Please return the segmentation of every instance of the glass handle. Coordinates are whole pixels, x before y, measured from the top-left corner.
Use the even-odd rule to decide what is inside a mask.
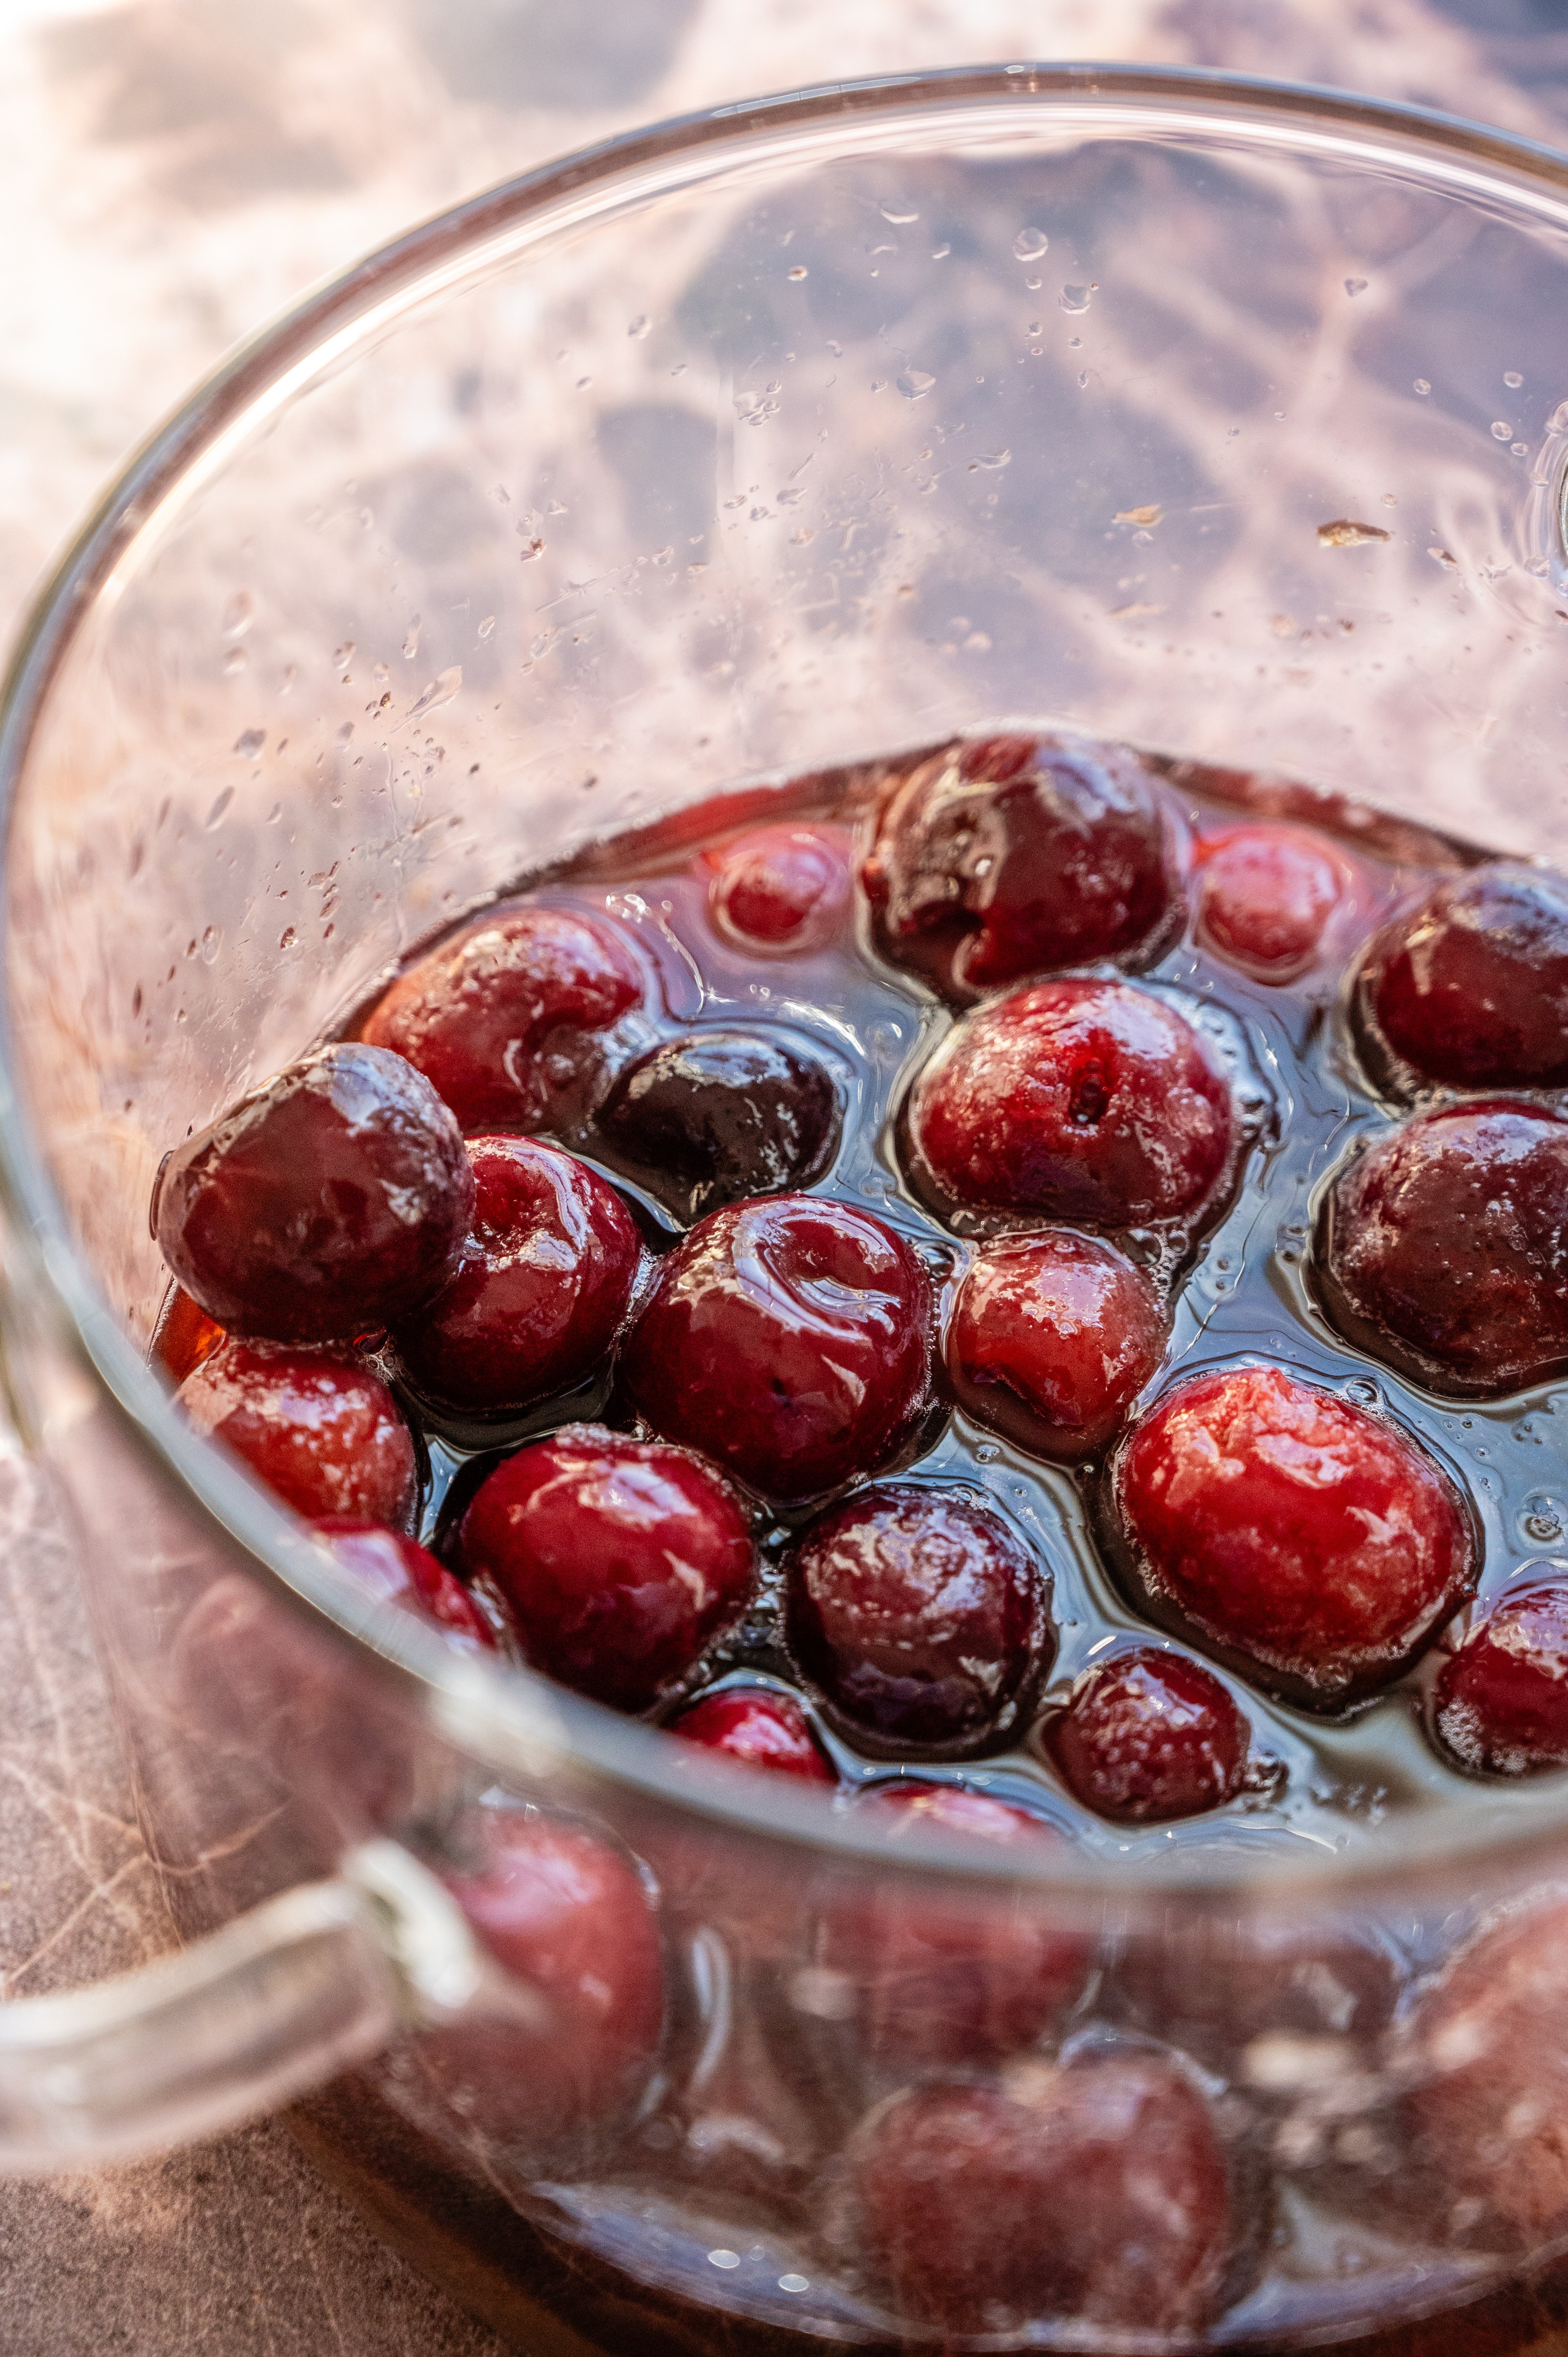
[[[28,2174],[115,2160],[210,2136],[274,2109],[372,2056],[403,2032],[484,2013],[545,2029],[542,2001],[502,1974],[473,1940],[462,1913],[439,1880],[396,1843],[381,1839],[349,1854],[337,1877],[278,1895],[187,1949],[130,1973],[72,1992],[0,2005],[0,2173]]]

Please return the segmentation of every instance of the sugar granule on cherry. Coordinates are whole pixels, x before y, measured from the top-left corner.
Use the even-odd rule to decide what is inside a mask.
[[[839,825],[764,825],[703,856],[709,872],[708,902],[711,918],[718,933],[756,955],[809,954],[831,943],[843,930],[852,899],[848,832]]]
[[[1053,1229],[994,1241],[976,1253],[959,1286],[946,1336],[945,1362],[955,1398],[973,1417],[1035,1456],[1063,1462],[1079,1462],[1107,1446],[1164,1355],[1166,1317],[1149,1278],[1112,1245],[1069,1230]]]
[[[1165,1649],[1144,1645],[1098,1662],[1078,1678],[1067,1706],[1047,1727],[1047,1746],[1074,1796],[1100,1815],[1122,1823],[1164,1822],[1221,1807],[1240,1792],[1251,1746],[1251,1726],[1222,1683],[1197,1662]]]
[[[703,1697],[668,1723],[668,1731],[683,1741],[717,1753],[738,1763],[830,1786],[837,1784],[837,1775],[813,1736],[805,1711],[794,1697],[760,1686],[726,1687]]]
[[[623,1351],[622,1377],[628,1398],[656,1431],[704,1452],[765,1496],[807,1499],[884,1465],[912,1432],[928,1406],[931,1295],[927,1271],[910,1246],[879,1220],[844,1202],[802,1194],[726,1206],[703,1219],[666,1259]]]
[[[1477,1555],[1471,1525],[1453,1483],[1412,1439],[1353,1404],[1275,1369],[1239,1367],[1189,1379],[1168,1393],[1130,1435],[1114,1472],[1117,1552],[1144,1607],[1164,1625],[1196,1633],[1262,1687],[1314,1709],[1331,1709],[1385,1684],[1413,1658],[1474,1585]]]
[[[1232,1159],[1238,1126],[1229,1083],[1196,1029],[1179,1012],[1154,994],[1117,982],[1071,977],[1038,985],[981,1008],[959,1023],[918,1079],[909,1104],[908,1129],[917,1157],[942,1196],[960,1206],[1001,1209],[1119,1228],[1191,1218],[1213,1196]]]
[[[641,1259],[637,1229],[615,1189],[595,1170],[564,1152],[526,1137],[493,1136],[471,1139],[467,1147],[476,1182],[475,1217],[454,1273],[441,1292],[393,1332],[402,1362],[418,1393],[437,1405],[478,1415],[519,1409],[581,1384],[604,1363],[627,1314]]]
[[[529,1663],[571,1688],[623,1709],[641,1711],[691,1668],[710,1641],[736,1618],[749,1598],[756,1557],[747,1521],[735,1494],[718,1472],[684,1449],[581,1424],[519,1450],[487,1475],[456,1525],[457,1555],[466,1570],[492,1579],[510,1609],[520,1644]]]
[[[595,1127],[614,1158],[687,1223],[733,1200],[807,1188],[827,1170],[837,1145],[840,1119],[838,1091],[824,1066],[781,1038],[716,1028],[660,1043],[622,1069],[597,1115]]]
[[[1229,828],[1200,840],[1196,848],[1197,895],[1197,934],[1201,942],[1230,963],[1265,983],[1279,985],[1300,977],[1319,956],[1331,918],[1349,895],[1352,880],[1348,863],[1325,837],[1309,830],[1281,823],[1258,823]]]
[[[473,1181],[456,1122],[429,1082],[400,1056],[360,1043],[338,1043],[307,1054],[166,1157],[152,1197],[152,1229],[174,1277],[205,1312],[229,1331],[284,1341],[337,1341],[378,1328],[436,1292],[454,1266],[474,1207]]]
[[[1363,1039],[1382,1079],[1388,1054],[1423,1079],[1463,1087],[1559,1086],[1568,1082],[1568,879],[1539,867],[1496,862],[1437,884],[1419,906],[1394,918],[1375,938],[1359,971],[1355,1005]]]
[[[232,1337],[200,1364],[180,1387],[176,1401],[193,1426],[240,1456],[283,1502],[308,1520],[342,1515],[404,1530],[410,1521],[417,1491],[417,1464],[413,1437],[389,1389],[372,1369],[346,1350],[298,1348]]]
[[[1015,735],[946,746],[885,789],[862,880],[873,908],[878,946],[892,962],[921,973],[940,990],[961,1000],[1038,973],[1124,955],[1145,947],[1169,919],[1178,892],[1173,823],[1152,776],[1131,750],[1112,745]]]
[[[950,1492],[905,1483],[865,1489],[813,1523],[791,1549],[787,1574],[786,1629],[793,1658],[841,1722],[872,1748],[957,1753],[992,1746],[1008,1729],[1055,1647],[1044,1608],[1046,1584],[1034,1560],[995,1515]]]
[[[1496,1397],[1561,1375],[1568,1366],[1568,1122],[1538,1105],[1494,1100],[1449,1106],[1419,1117],[1368,1146],[1338,1173],[1325,1200],[1314,1255],[1314,1276],[1331,1318],[1351,1342],[1413,1376],[1429,1389],[1460,1397]]]
[[[397,1603],[432,1621],[472,1649],[498,1650],[497,1631],[464,1585],[415,1539],[375,1523],[349,1516],[318,1517],[314,1529],[371,1593],[381,1600]]]
[[[603,1071],[599,1036],[643,999],[644,979],[630,946],[607,920],[525,900],[501,903],[422,957],[395,980],[360,1027],[363,1039],[396,1050],[426,1075],[466,1132],[542,1129],[586,1112]]]
[[[1520,1777],[1568,1766],[1568,1582],[1546,1579],[1506,1593],[1440,1671],[1432,1698],[1432,1724],[1443,1749],[1470,1775]]]

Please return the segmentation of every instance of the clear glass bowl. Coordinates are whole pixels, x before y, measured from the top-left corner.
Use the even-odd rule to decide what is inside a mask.
[[[1342,1840],[1207,1838],[1154,1856],[977,1861],[935,1836],[896,1851],[806,1790],[690,1762],[664,1738],[522,1675],[478,1668],[362,1599],[238,1468],[183,1429],[144,1355],[165,1282],[145,1209],[164,1149],[341,1020],[412,944],[515,880],[744,780],[758,787],[1012,716],[1064,722],[1240,770],[1279,773],[1520,854],[1568,855],[1561,672],[1568,596],[1558,516],[1568,420],[1568,162],[1466,125],[1326,95],[1163,71],[1019,67],[809,92],[654,129],[491,192],[360,264],[232,359],[131,465],[50,585],[16,661],[5,715],[4,1156],[15,1234],[6,1368],[19,1418],[69,1498],[150,1840],[182,1928],[203,1932],[386,1832],[440,1859],[476,1802],[503,1796],[607,1829],[659,1882],[669,2018],[661,2072],[641,2106],[566,2158],[541,2120],[502,2131],[412,2036],[295,2115],[300,2132],[390,2233],[530,2348],[692,2352],[805,2345],[1133,2348],[1337,2341],[1487,2298],[1501,2347],[1538,2331],[1568,2222],[1544,2206],[1506,2235],[1476,2225],[1462,2125],[1445,2157],[1417,2149],[1422,2085],[1466,2062],[1357,2025],[1356,1975],[1368,1955],[1399,1958],[1409,1992],[1487,1909],[1539,1895],[1568,1873],[1561,1781],[1345,1820]],[[1057,2305],[958,2332],[899,2307],[845,2238],[843,2146],[858,2115],[933,2064],[930,2047],[880,2037],[871,1950],[822,1961],[846,1907],[936,1922],[972,1986],[1034,1942],[1091,1941],[1100,1976],[1071,2032],[1110,2018],[1191,2051],[1221,2110],[1253,2225],[1228,2300],[1205,2322]],[[1568,2088],[1568,1999],[1545,1986],[1525,2109]],[[972,2082],[1014,2083],[1030,2054],[959,2041]]]

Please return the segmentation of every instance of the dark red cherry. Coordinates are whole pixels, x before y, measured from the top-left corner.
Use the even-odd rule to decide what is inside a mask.
[[[825,946],[842,932],[851,902],[850,839],[847,829],[822,824],[765,826],[751,831],[703,858],[710,871],[708,898],[711,918],[719,935],[757,954],[809,953]]]
[[[813,1738],[804,1709],[793,1697],[762,1687],[728,1687],[705,1696],[669,1722],[668,1731],[683,1740],[720,1753],[731,1760],[828,1785],[837,1784],[837,1775]]]
[[[1311,831],[1282,823],[1260,823],[1237,826],[1206,838],[1197,845],[1199,882],[1197,931],[1201,942],[1223,959],[1265,983],[1281,984],[1299,977],[1318,957],[1331,917],[1351,891],[1349,865],[1326,838]]]
[[[1250,1753],[1251,1727],[1223,1684],[1206,1668],[1178,1653],[1145,1645],[1099,1662],[1079,1676],[1066,1709],[1049,1724],[1047,1746],[1071,1792],[1088,1807],[1113,1821],[1132,1823],[1177,1819],[1221,1807],[1240,1791]]]
[[[162,1303],[149,1351],[150,1361],[162,1368],[177,1387],[226,1340],[224,1329],[209,1317],[182,1287],[171,1285]]]
[[[493,1581],[510,1607],[526,1660],[562,1684],[623,1709],[642,1710],[695,1663],[707,1642],[739,1614],[750,1592],[756,1560],[749,1528],[735,1494],[718,1473],[685,1450],[583,1425],[564,1428],[509,1458],[484,1480],[460,1521],[457,1542],[464,1567]]]
[[[1231,1157],[1236,1125],[1229,1085],[1195,1028],[1174,1008],[1148,993],[1117,982],[1071,978],[1038,985],[981,1009],[960,1023],[918,1078],[910,1103],[909,1128],[915,1149],[942,1193],[957,1204],[1026,1211],[1118,1227],[1191,1217],[1216,1189]]]
[[[1010,2334],[1047,2321],[1069,2321],[1082,2332],[1187,2337],[1199,2333],[1217,2309],[1234,2243],[1226,2156],[1204,2094],[1177,2061],[1152,2049],[1085,2055],[1064,2066],[1043,2060],[1016,2066],[999,2085],[941,2080],[905,2092],[872,2113],[852,2141],[846,2158],[849,2215],[861,2258],[899,2319],[955,2333]]]
[[[406,1529],[417,1495],[417,1467],[412,1435],[387,1386],[365,1363],[346,1351],[295,1348],[232,1338],[186,1379],[176,1397],[192,1425],[239,1455],[283,1502],[308,1520],[343,1516]]]
[[[585,1110],[602,1068],[597,1035],[642,1000],[643,978],[630,947],[605,920],[526,901],[500,903],[411,965],[392,985],[360,1028],[364,1039],[400,1052],[427,1076],[467,1132],[550,1127]]]
[[[684,1222],[743,1198],[804,1188],[823,1175],[836,1148],[840,1119],[838,1092],[824,1067],[779,1039],[715,1028],[666,1042],[637,1058],[618,1076],[595,1125],[615,1161],[640,1180]]]
[[[1419,907],[1394,919],[1372,942],[1358,977],[1358,1014],[1375,1054],[1385,1049],[1423,1080],[1466,1086],[1557,1086],[1568,1082],[1568,881],[1544,869],[1502,864],[1477,867],[1437,886]]]
[[[478,1195],[472,1226],[452,1277],[437,1296],[394,1331],[399,1355],[416,1390],[439,1405],[476,1414],[520,1409],[583,1383],[605,1361],[628,1311],[641,1257],[638,1232],[613,1186],[585,1164],[537,1140],[495,1135],[468,1141]]]
[[[336,1555],[378,1598],[405,1606],[473,1648],[496,1651],[498,1635],[468,1590],[425,1548],[412,1537],[369,1521],[341,1516],[318,1518],[314,1527]]]
[[[1147,1607],[1165,1625],[1194,1630],[1262,1686],[1314,1708],[1330,1708],[1380,1687],[1413,1657],[1474,1585],[1477,1546],[1455,1486],[1412,1440],[1356,1405],[1277,1370],[1240,1367],[1194,1378],[1172,1390],[1134,1430],[1122,1452],[1114,1484],[1131,1572]]]
[[[886,1463],[910,1434],[927,1407],[931,1299],[927,1272],[910,1246],[875,1218],[843,1202],[789,1194],[726,1207],[703,1220],[668,1258],[624,1351],[623,1377],[629,1398],[655,1430],[705,1452],[755,1489],[780,1500],[810,1497]]]
[[[993,1743],[1013,1721],[1025,1694],[1054,1652],[1041,1576],[1032,1558],[994,1515],[948,1491],[890,1483],[861,1491],[812,1523],[793,1548],[789,1563],[786,1613],[789,1642],[799,1665],[853,1733],[879,1749],[972,1750]]]
[[[1314,1265],[1329,1315],[1349,1340],[1439,1393],[1490,1398],[1559,1376],[1568,1366],[1568,1123],[1539,1106],[1494,1101],[1452,1106],[1418,1118],[1370,1145],[1341,1170],[1325,1200]]]
[[[879,946],[893,962],[924,973],[939,989],[961,999],[1050,969],[1120,957],[1144,946],[1167,920],[1177,888],[1170,825],[1155,782],[1135,754],[1117,746],[1023,736],[974,740],[944,748],[885,790],[862,879],[874,909]]]
[[[1250,2072],[1246,2049],[1265,2039],[1283,2048],[1288,2072],[1291,2053],[1327,2052],[1316,2040],[1349,2041],[1365,2051],[1375,2047],[1388,2025],[1402,1986],[1401,1961],[1364,1913],[1271,1911],[1263,1907],[1226,1910],[1197,1902],[1189,1908],[1174,1906],[1131,1917],[1114,1962],[1114,1985],[1138,2024],[1235,2081]],[[1333,2136],[1336,2122],[1319,2117],[1325,2142]]]
[[[1518,1777],[1568,1766],[1568,1582],[1543,1581],[1507,1593],[1440,1671],[1433,1698],[1433,1724],[1442,1746],[1460,1767],[1474,1775]]]
[[[473,1180],[456,1123],[429,1083],[397,1054],[351,1042],[315,1050],[167,1157],[153,1192],[153,1231],[172,1273],[202,1308],[227,1330],[286,1341],[329,1341],[368,1332],[405,1312],[440,1288],[456,1263],[474,1205]]]
[[[1066,1230],[1049,1230],[993,1242],[978,1252],[960,1284],[947,1335],[946,1364],[956,1399],[972,1415],[1036,1456],[1076,1463],[1101,1449],[1116,1433],[1133,1398],[1153,1375],[1165,1351],[1166,1318],[1148,1276],[1108,1243]]]
[[[553,1822],[532,1808],[478,1811],[478,1855],[467,1870],[445,1878],[479,1942],[524,1993],[534,2018],[476,2020],[420,2039],[414,2053],[446,2102],[486,2138],[529,2165],[577,2166],[618,2134],[645,2088],[658,2055],[665,2013],[664,1971],[657,1914],[638,1867],[606,1841],[577,1825]]]

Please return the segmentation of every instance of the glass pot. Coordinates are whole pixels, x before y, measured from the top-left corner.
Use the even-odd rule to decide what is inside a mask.
[[[1413,1772],[1401,1807],[1348,1814],[1334,1838],[1210,1820],[1192,1838],[977,1858],[950,1835],[887,1840],[807,1788],[691,1759],[665,1737],[528,1676],[475,1663],[362,1593],[232,1461],[184,1429],[145,1353],[165,1283],[145,1207],[165,1149],[343,1019],[411,946],[503,887],[742,781],[757,788],[1015,715],[1075,724],[1239,770],[1284,773],[1516,853],[1564,858],[1562,470],[1568,425],[1568,162],[1469,125],[1321,94],[1164,71],[1020,67],[816,91],[632,136],[481,197],[361,264],[230,361],[129,468],[47,590],[15,663],[4,718],[5,1369],[15,1417],[79,1527],[81,1559],[151,1844],[189,1948],[145,1975],[0,2015],[0,2156],[16,2168],[125,2151],[292,2101],[297,2131],[386,2231],[531,2350],[674,2352],[807,2346],[1165,2348],[1334,2341],[1464,2309],[1466,2347],[1522,2343],[1557,2309],[1552,2263],[1568,2244],[1553,2123],[1568,2093],[1568,1990],[1551,1911],[1568,1861],[1561,1780],[1471,1794]],[[974,2276],[966,2307],[872,2248],[865,2122],[937,2078],[985,2103],[1045,2101],[1057,2050],[1176,2048],[1219,2125],[1230,2187],[1224,2266],[1199,2287],[1093,2247],[1093,2204],[1025,2193],[972,2230],[1046,2260]],[[606,1913],[569,1999],[487,1962],[446,1890],[487,1811],[517,1810],[596,1840],[657,1916],[656,1949]],[[1434,2014],[1423,1990],[1480,1924],[1477,2003]],[[1070,1955],[1071,2007],[1039,1999]]]

